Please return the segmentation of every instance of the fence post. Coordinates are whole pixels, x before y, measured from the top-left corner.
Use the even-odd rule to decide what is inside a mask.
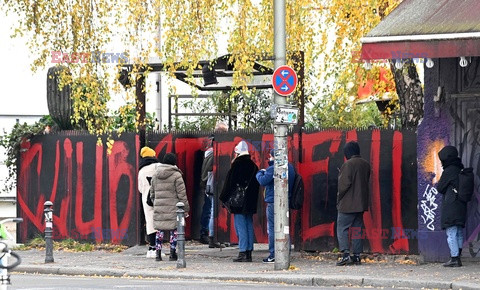
[[[54,262],[53,253],[53,242],[52,238],[53,232],[53,203],[50,201],[46,201],[44,204],[45,229],[45,234],[46,252],[45,263],[50,263]]]
[[[185,217],[184,204],[183,202],[179,202],[176,204],[177,208],[177,247],[178,251],[177,268],[186,268],[185,255]]]

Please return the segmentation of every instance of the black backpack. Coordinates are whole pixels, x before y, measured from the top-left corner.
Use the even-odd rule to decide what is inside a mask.
[[[458,190],[454,188],[454,190],[460,200],[464,202],[469,202],[472,198],[474,190],[474,179],[473,168],[469,167],[470,168],[465,168],[461,170],[458,176]]]
[[[301,175],[296,172],[295,171],[295,175],[294,182],[291,194],[289,197],[289,208],[292,209],[296,210],[301,209],[303,205],[304,195],[304,184]]]

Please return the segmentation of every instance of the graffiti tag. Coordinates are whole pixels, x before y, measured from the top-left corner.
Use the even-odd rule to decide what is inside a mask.
[[[436,200],[438,193],[437,189],[433,186],[427,185],[427,186],[423,194],[423,198],[425,198],[421,200],[421,207],[423,212],[421,217],[429,230],[434,231],[435,229],[434,223],[436,214],[435,211],[438,207]]]

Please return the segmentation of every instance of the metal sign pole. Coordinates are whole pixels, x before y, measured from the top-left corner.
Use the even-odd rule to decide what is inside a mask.
[[[285,270],[289,268],[290,264],[289,239],[288,182],[288,159],[287,136],[287,125],[281,124],[275,124],[274,129],[275,158],[274,165],[274,221],[275,243],[275,259],[274,270]],[[274,0],[274,40],[275,68],[278,68],[286,63],[285,8],[285,0]],[[274,95],[274,103],[280,105],[286,104],[286,98],[276,93]]]

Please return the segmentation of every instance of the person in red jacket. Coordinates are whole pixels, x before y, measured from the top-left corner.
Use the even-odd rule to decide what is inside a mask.
[[[363,250],[363,246],[361,232],[363,225],[363,213],[368,210],[370,190],[369,189],[369,181],[371,168],[369,163],[360,156],[360,148],[357,142],[351,141],[346,144],[344,148],[344,155],[347,160],[342,166],[339,173],[338,182],[337,205],[338,214],[337,217],[337,236],[340,250],[344,256],[335,264],[338,266],[361,264],[360,259],[360,254]],[[356,234],[360,233],[360,237],[352,237],[353,251],[353,256],[350,256],[349,232],[354,229]]]

